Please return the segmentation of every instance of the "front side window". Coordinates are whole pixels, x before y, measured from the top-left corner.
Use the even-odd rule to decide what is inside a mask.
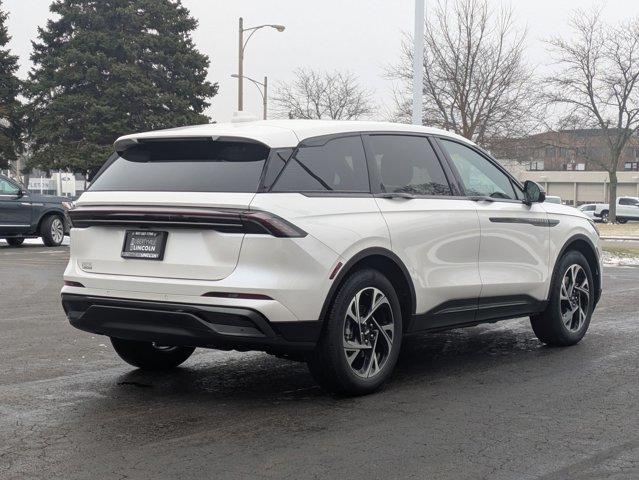
[[[631,198],[622,198],[619,200],[619,204],[621,205],[625,205],[632,206],[639,205],[639,200],[638,200]]]
[[[0,194],[5,195],[17,195],[19,191],[19,187],[18,187],[14,184],[8,180],[3,178],[0,178]]]
[[[192,140],[148,141],[139,143],[121,153],[93,180],[90,191],[141,191],[244,192],[253,193],[257,191],[264,164],[269,154],[269,148],[261,144],[242,141],[214,141],[210,139]]]
[[[329,140],[326,144],[315,146],[301,146],[297,151],[288,161],[283,171],[273,185],[271,191],[278,192],[370,192],[368,173],[362,142],[360,136],[350,136]]]
[[[448,196],[452,193],[442,167],[427,139],[423,137],[392,135],[371,135],[368,140],[381,181],[383,190],[387,192],[420,195]]]
[[[596,208],[595,205],[586,205],[580,208],[582,209],[580,210],[585,211],[595,211]]]
[[[500,170],[488,160],[473,150],[457,142],[441,139],[440,142],[450,157],[460,176],[461,181],[468,196],[485,196],[498,199],[521,199],[521,194],[516,193],[508,176]]]

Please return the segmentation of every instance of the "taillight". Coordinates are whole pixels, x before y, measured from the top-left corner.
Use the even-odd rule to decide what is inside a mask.
[[[305,237],[307,233],[289,222],[271,213],[263,211],[247,211],[241,213],[240,216],[244,224],[247,233],[266,233],[277,237],[298,238]]]

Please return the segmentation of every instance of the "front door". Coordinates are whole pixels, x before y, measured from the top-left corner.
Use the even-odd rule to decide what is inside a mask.
[[[467,196],[475,200],[481,228],[481,244],[479,252],[479,268],[482,284],[477,320],[509,315],[520,310],[523,314],[528,310],[534,311],[547,296],[549,269],[549,247],[551,222],[541,204],[524,204],[522,190],[502,169],[481,153],[461,143],[447,139],[439,139],[439,143],[448,155]]]
[[[19,196],[20,187],[10,180],[4,177],[0,177],[0,236],[17,233],[23,233],[29,230],[31,222],[31,206],[28,197]]]
[[[481,287],[478,264],[480,238],[479,221],[475,202],[455,195],[454,187],[449,183],[444,166],[438,158],[428,138],[423,136],[384,134],[364,135],[372,185],[380,190],[376,195],[376,200],[388,226],[393,252],[398,255],[409,270],[415,287],[417,315],[411,329],[418,330],[458,323],[473,322]]]

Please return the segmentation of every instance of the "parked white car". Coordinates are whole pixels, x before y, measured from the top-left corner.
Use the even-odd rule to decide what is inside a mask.
[[[597,204],[584,204],[576,208],[580,211],[586,216],[592,220],[597,221],[601,220],[595,215],[595,212],[597,208]]]
[[[639,220],[639,197],[618,197],[616,207],[616,220],[620,223],[625,223],[628,221],[635,221]],[[599,219],[604,223],[608,223],[609,204],[596,204],[594,216]]]
[[[263,351],[308,362],[312,375],[328,390],[357,395],[374,391],[392,375],[404,334],[468,326],[530,315],[533,331],[543,343],[560,346],[575,345],[584,336],[601,292],[600,240],[592,223],[573,207],[543,203],[544,191],[534,182],[519,183],[490,156],[462,137],[437,129],[392,123],[318,121],[260,121],[237,124],[215,124],[129,135],[116,140],[114,153],[72,210],[71,256],[63,278],[62,302],[72,326],[108,337],[123,360],[141,369],[169,369],[185,361],[196,347]]]
[[[553,196],[547,195],[545,198],[545,202],[548,203],[562,204],[563,203],[561,197],[557,196]]]

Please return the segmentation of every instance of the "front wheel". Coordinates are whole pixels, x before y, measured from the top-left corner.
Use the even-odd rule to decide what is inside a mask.
[[[370,269],[358,271],[347,278],[339,289],[326,318],[323,332],[317,347],[308,360],[308,365],[312,375],[323,388],[334,393],[349,395],[361,395],[371,393],[380,387],[390,377],[397,361],[400,349],[402,336],[402,321],[400,304],[396,292],[389,280],[378,271]]]
[[[167,370],[176,367],[181,364],[189,358],[195,349],[194,347],[172,346],[162,346],[152,342],[146,342],[111,338],[111,342],[116,352],[123,360],[131,365],[144,370]]]
[[[601,219],[602,223],[607,224],[609,220],[609,212],[607,211],[603,211],[601,215]]]
[[[22,245],[25,239],[23,238],[19,238],[16,237],[12,238],[7,238],[5,239],[8,245],[12,247],[18,247]]]
[[[51,215],[42,221],[40,234],[46,247],[56,247],[62,244],[64,237],[64,224],[62,219],[56,215]]]
[[[579,251],[568,251],[559,261],[552,281],[550,298],[546,310],[539,314],[531,316],[531,324],[535,334],[539,340],[551,346],[569,346],[578,343],[583,337],[588,329],[594,307],[594,295],[595,291],[592,273],[586,258]]]

